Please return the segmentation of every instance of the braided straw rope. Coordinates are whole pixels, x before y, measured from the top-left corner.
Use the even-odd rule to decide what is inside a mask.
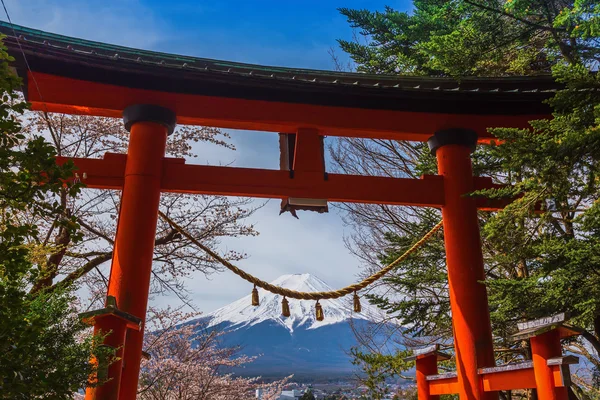
[[[365,288],[385,275],[401,262],[418,249],[442,227],[442,221],[439,222],[418,241],[399,257],[391,263],[372,275],[361,281],[338,290],[322,292],[302,292],[288,289],[273,285],[258,278],[240,269],[221,257],[209,248],[201,243],[166,215],[159,210],[159,215],[177,231],[188,239],[197,246],[230,270],[237,275],[249,282],[272,293],[278,294],[290,298],[304,300],[336,299]]]

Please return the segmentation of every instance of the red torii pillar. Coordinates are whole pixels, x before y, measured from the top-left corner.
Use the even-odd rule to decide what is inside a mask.
[[[531,336],[530,341],[537,393],[540,400],[568,400],[568,391],[567,386],[557,387],[554,379],[552,367],[547,364],[549,359],[562,356],[562,352],[561,337],[559,329],[553,329],[549,331],[532,337]]]
[[[442,211],[451,308],[452,315],[460,400],[477,400],[497,398],[497,393],[484,392],[478,374],[478,368],[495,366],[493,345],[486,287],[480,282],[485,279],[484,267],[476,204],[475,199],[466,195],[475,190],[470,154],[475,148],[477,141],[477,134],[473,131],[465,129],[449,129],[437,132],[428,141],[429,149],[437,157],[439,174],[444,178],[445,201]]]
[[[142,351],[144,327],[149,291],[161,187],[162,162],[165,155],[167,136],[172,133],[176,124],[176,116],[172,111],[162,107],[151,105],[132,105],[124,110],[123,115],[125,127],[130,131],[130,137],[122,196],[108,289],[108,296],[114,296],[118,309],[141,319],[142,325],[139,331],[128,329],[126,335],[115,335],[118,339],[111,338],[113,347],[120,347],[124,358],[116,363],[120,373],[116,373],[112,380],[94,390],[88,390],[85,400],[100,400],[135,399],[136,397]],[[106,332],[112,327],[103,328],[99,320],[100,329]]]

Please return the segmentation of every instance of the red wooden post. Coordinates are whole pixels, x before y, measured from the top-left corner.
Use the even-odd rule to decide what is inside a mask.
[[[552,367],[548,365],[548,359],[562,356],[562,349],[560,341],[560,333],[559,329],[552,329],[552,330],[530,338],[531,347],[535,379],[538,397],[539,400],[568,400],[568,394],[567,387],[557,387],[554,379]]]
[[[94,325],[94,334],[106,335],[103,345],[108,346],[116,350],[114,355],[118,359],[110,365],[105,365],[109,360],[99,360],[95,354],[92,358],[92,363],[96,364],[97,368],[95,376],[90,376],[90,381],[96,385],[106,379],[111,378],[107,382],[95,387],[88,387],[86,391],[86,398],[98,400],[113,400],[118,399],[121,380],[122,362],[125,338],[128,330],[140,330],[141,319],[117,309],[116,300],[113,296],[108,296],[106,300],[106,307],[101,309],[87,312],[80,314],[82,321]]]
[[[494,365],[493,345],[486,289],[480,281],[485,279],[476,203],[474,199],[464,196],[475,189],[470,156],[476,145],[477,135],[473,131],[462,129],[451,129],[437,132],[428,142],[430,149],[437,157],[439,174],[444,177],[445,204],[442,209],[450,298],[453,321],[457,369],[461,400],[476,400],[497,398],[497,393],[484,393],[477,371],[479,367],[489,367]]]
[[[128,151],[123,191],[108,290],[108,296],[114,296],[119,309],[135,316],[144,321],[148,298],[160,195],[161,177],[167,137],[174,129],[176,118],[173,112],[161,107],[149,105],[133,105],[123,111],[125,125],[131,134]],[[143,326],[140,331],[128,330],[124,343],[119,344],[123,346],[122,374],[118,399],[124,400],[134,400],[136,396],[139,371],[142,354]],[[109,377],[116,379],[119,372],[113,368]]]
[[[437,361],[437,357],[434,353],[421,358],[417,358],[416,363],[416,378],[417,384],[418,400],[439,400],[439,395],[430,395],[429,384],[425,378],[429,375],[436,375],[438,372]]]
[[[439,400],[439,395],[432,395],[430,389],[429,383],[426,376],[435,375],[438,373],[437,361],[448,360],[450,356],[439,351],[439,344],[435,344],[427,347],[414,350],[413,355],[406,360],[415,360],[417,389],[418,395],[418,400]]]

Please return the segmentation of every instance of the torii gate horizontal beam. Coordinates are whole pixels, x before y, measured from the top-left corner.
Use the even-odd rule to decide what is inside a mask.
[[[184,159],[176,158],[164,158],[161,189],[165,192],[234,196],[267,198],[285,198],[289,197],[319,199],[323,199],[333,202],[347,202],[434,207],[438,208],[444,206],[444,184],[443,177],[435,175],[427,175],[420,179],[382,177],[335,174],[302,173],[291,177],[290,171],[186,164]],[[56,161],[60,164],[72,160],[78,170],[78,174],[88,188],[122,190],[127,154],[106,153],[103,159],[71,158],[58,157]],[[499,209],[505,206],[505,202],[480,199],[477,206],[481,209]],[[475,177],[475,188],[480,189],[496,187],[489,178]]]
[[[302,104],[167,92],[134,88],[81,80],[36,72],[28,72],[27,97],[34,110],[72,114],[90,115],[120,118],[123,110],[132,104],[158,104],[176,112],[178,124],[191,125],[201,125],[226,128],[274,132],[295,133],[300,127],[319,129],[324,135],[418,141],[427,141],[433,133],[444,129],[460,127],[473,130],[478,134],[480,143],[487,143],[493,139],[488,131],[489,127],[529,128],[529,121],[546,117],[542,114],[510,115],[400,111]]]

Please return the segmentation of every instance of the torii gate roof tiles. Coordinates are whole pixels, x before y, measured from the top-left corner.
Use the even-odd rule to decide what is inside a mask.
[[[520,114],[546,112],[548,107],[540,103],[559,87],[550,76],[493,78],[463,78],[460,82],[452,78],[382,75],[265,66],[202,58],[136,49],[64,36],[15,25],[15,30],[32,69],[39,72],[54,73],[69,77],[91,79],[143,88],[209,94],[216,90],[222,91],[224,84],[232,85],[226,91],[228,95],[237,97],[276,100],[286,97],[288,101],[338,105],[354,104],[370,108],[396,109],[400,107],[404,110],[471,113],[478,109],[487,113],[503,113]],[[21,59],[12,28],[8,23],[0,22],[0,31],[8,36],[6,42],[16,59]],[[273,92],[266,93],[261,90],[284,88],[284,93],[273,96]],[[132,79],[132,73],[145,78],[152,76],[163,79],[146,80]],[[395,101],[410,98],[410,103]],[[104,76],[95,74],[100,70],[105,72]],[[215,82],[217,88],[206,84]],[[127,75],[120,77],[119,72]]]
[[[270,121],[270,115],[277,114],[278,109],[264,111],[263,121],[253,125],[249,122],[219,123],[224,117],[207,118],[182,112],[178,106],[174,107],[182,123],[204,123],[208,125],[248,129],[279,130],[301,125],[330,128],[320,120],[313,120],[314,106],[336,107],[340,121],[344,116],[343,109],[377,110],[375,114],[354,115],[355,120],[385,119],[399,121],[414,118],[414,113],[418,113],[419,118],[427,118],[424,113],[443,114],[443,124],[423,126],[423,130],[455,125],[446,116],[482,116],[472,127],[483,137],[487,136],[482,128],[498,122],[498,118],[483,120],[485,116],[510,116],[526,120],[549,114],[550,108],[542,102],[560,87],[550,76],[487,78],[465,78],[458,81],[452,78],[384,75],[377,75],[265,66],[215,60],[136,49],[64,36],[0,22],[0,32],[8,36],[4,40],[10,52],[16,59],[17,71],[25,78],[30,77],[22,53],[26,56],[29,67],[42,83],[52,85],[43,89],[61,97],[54,100],[54,104],[64,104],[68,94],[59,94],[61,85],[65,88],[74,81],[92,83],[97,93],[102,85],[131,89],[137,93],[135,101],[140,98],[139,89],[178,96],[177,104],[189,103],[189,96],[268,102],[273,104],[308,105],[297,121]],[[79,103],[74,100],[64,112],[70,112],[78,106],[105,111],[82,112],[95,115],[113,115],[123,104],[115,104],[114,97],[134,99],[119,92],[110,100],[98,105],[91,97]],[[36,102],[48,102],[47,98],[32,92],[32,82],[26,82],[35,108],[39,108]],[[387,123],[368,137],[383,137],[395,127]],[[407,138],[424,139],[418,127],[410,127]],[[331,127],[331,134],[342,134],[334,131],[349,128],[342,123]],[[82,87],[73,85],[70,93],[85,91]],[[352,128],[369,130],[352,120]],[[249,121],[248,115],[231,119]],[[519,125],[506,119],[508,126]],[[385,114],[389,111],[407,114]],[[58,108],[50,111],[62,111]]]

